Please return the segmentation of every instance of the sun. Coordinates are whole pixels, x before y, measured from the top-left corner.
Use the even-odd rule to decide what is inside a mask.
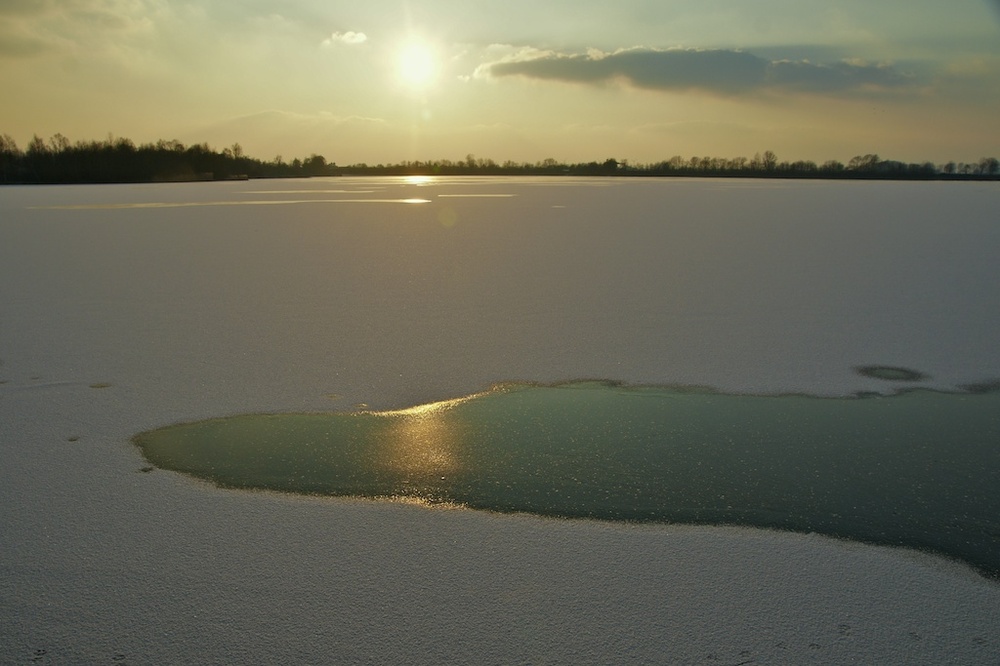
[[[432,46],[420,41],[410,41],[403,45],[397,54],[396,69],[397,76],[401,84],[413,90],[423,90],[431,86],[439,76],[439,66],[438,57]]]

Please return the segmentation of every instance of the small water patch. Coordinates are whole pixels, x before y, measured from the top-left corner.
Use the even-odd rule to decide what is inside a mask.
[[[919,371],[908,368],[893,366],[869,365],[867,366],[859,366],[854,369],[861,375],[872,378],[888,381],[914,382],[924,381],[930,378],[927,375]]]
[[[579,382],[559,385],[505,385],[468,398],[386,412],[364,411],[324,414],[253,414],[182,424],[142,433],[133,438],[150,464],[209,480],[226,487],[340,496],[385,497],[463,505],[470,508],[576,518],[741,525],[819,533],[871,543],[911,547],[959,558],[992,578],[1000,575],[1000,391],[972,393],[911,390],[894,395],[835,398],[739,395],[673,387],[633,387],[604,382]]]

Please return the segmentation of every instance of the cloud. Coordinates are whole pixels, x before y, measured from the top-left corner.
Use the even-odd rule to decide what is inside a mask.
[[[0,58],[9,57],[29,57],[43,53],[49,48],[49,43],[35,35],[29,33],[19,27],[7,26],[0,24]]]
[[[267,128],[297,126],[314,128],[321,127],[338,127],[346,125],[356,126],[360,125],[379,126],[383,125],[387,122],[381,118],[356,115],[342,116],[328,112],[302,113],[293,112],[277,109],[269,109],[263,111],[232,117],[206,128],[212,131],[232,127],[257,130]]]
[[[805,60],[769,60],[741,50],[655,49],[635,48],[608,53],[592,50],[586,54],[563,54],[554,52],[522,51],[506,58],[480,67],[477,74],[495,78],[515,76],[537,79],[596,85],[619,81],[638,88],[654,90],[700,90],[726,95],[738,95],[761,91],[785,91],[829,94],[905,88],[914,84],[914,79],[889,65],[842,61],[831,64],[818,64]]]
[[[339,44],[351,46],[361,44],[367,41],[367,35],[362,32],[349,31],[345,32],[335,32],[328,38],[322,42],[322,46],[329,47]]]
[[[35,15],[43,13],[49,10],[54,3],[50,0],[2,0],[0,3],[0,16],[23,15]]]
[[[398,147],[408,138],[409,128],[395,128],[384,118],[356,115],[341,115],[329,112],[302,113],[277,109],[269,109],[190,127],[174,134],[185,143],[208,141],[210,145],[223,146],[238,142],[243,146],[247,154],[262,158],[280,154],[290,159],[316,153],[322,154],[331,161],[341,163],[398,159]],[[386,153],[381,156],[376,155],[379,148]]]
[[[287,144],[293,148],[305,142],[299,139],[306,137],[322,140],[344,132],[351,135],[366,136],[372,132],[383,132],[388,123],[382,118],[355,115],[343,116],[327,112],[301,113],[273,109],[232,117],[196,128],[190,132],[191,138],[209,136],[226,143],[233,141],[242,141],[247,146],[255,144],[277,147]]]
[[[151,10],[140,2],[129,0],[41,0],[0,0],[0,57],[29,57],[43,55],[70,55],[74,57],[113,54],[121,52],[127,43],[143,46],[155,30]]]

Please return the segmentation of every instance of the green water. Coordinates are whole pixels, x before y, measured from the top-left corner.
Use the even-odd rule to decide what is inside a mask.
[[[825,534],[879,544],[907,546],[959,558],[991,577],[1000,578],[1000,392],[954,393],[916,390],[895,395],[840,398],[735,395],[671,388],[636,388],[593,382],[550,386],[507,386],[462,400],[393,412],[247,415],[172,426],[139,434],[133,439],[150,463],[230,487],[342,496],[410,498],[498,511],[617,520],[746,525]]]

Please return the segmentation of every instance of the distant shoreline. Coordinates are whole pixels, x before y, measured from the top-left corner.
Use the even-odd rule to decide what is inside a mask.
[[[376,176],[395,177],[418,176],[434,177],[443,176],[467,177],[485,176],[506,177],[529,176],[534,177],[583,177],[606,178],[651,178],[740,179],[800,180],[860,180],[893,181],[947,181],[970,182],[991,182],[1000,181],[1000,175],[955,175],[939,174],[931,176],[915,176],[909,175],[852,173],[838,174],[799,174],[744,172],[711,174],[697,173],[656,173],[634,172],[610,173],[593,173],[570,171],[561,173],[539,172],[502,172],[450,171],[446,172],[416,171],[388,171],[375,173],[351,170],[346,167],[342,172],[334,175],[349,177],[371,177]]]
[[[316,178],[358,177],[496,177],[608,178],[673,179],[735,180],[740,179],[818,181],[873,181],[896,182],[913,181],[936,182],[1000,182],[1000,175],[958,174],[939,174],[927,176],[855,173],[833,174],[823,173],[809,174],[761,173],[749,172],[708,174],[700,173],[656,173],[634,172],[612,173],[591,173],[572,171],[558,173],[525,171],[509,172],[450,171],[440,172],[426,170],[400,170],[358,171],[346,168],[336,173],[313,175],[257,175],[239,174],[216,177],[212,174],[189,176],[153,178],[144,180],[129,179],[111,180],[91,180],[85,179],[0,181],[0,186],[51,185],[166,184],[174,184]]]
[[[561,163],[550,157],[538,162],[501,162],[469,155],[460,160],[443,159],[370,165],[363,162],[339,167],[318,153],[286,163],[280,155],[268,161],[246,156],[239,142],[218,152],[204,143],[187,146],[175,140],[137,145],[125,137],[71,144],[66,137],[58,133],[47,141],[35,135],[23,151],[9,135],[0,135],[0,184],[58,184],[192,182],[328,176],[557,176],[810,179],[833,180],[895,180],[1000,181],[1000,159],[984,156],[976,162],[912,163],[883,159],[875,153],[854,156],[846,164],[832,159],[819,164],[810,160],[782,161],[769,149],[750,158],[690,157],[675,156],[663,161],[642,164],[613,158],[583,163]]]

